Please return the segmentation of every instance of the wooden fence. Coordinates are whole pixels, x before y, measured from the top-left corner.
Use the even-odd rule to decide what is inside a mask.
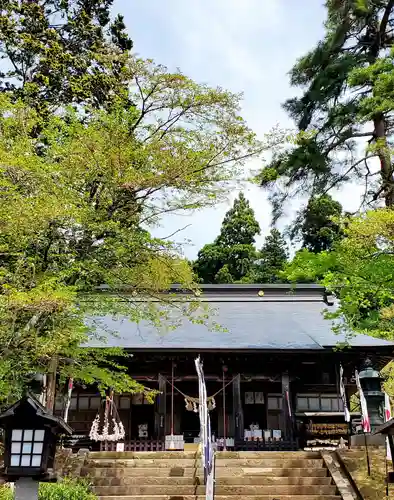
[[[144,452],[165,451],[165,445],[164,440],[141,439],[139,440],[128,440],[124,441],[124,451],[139,452]],[[116,451],[117,447],[117,443],[111,442],[101,442],[100,445],[100,451]]]

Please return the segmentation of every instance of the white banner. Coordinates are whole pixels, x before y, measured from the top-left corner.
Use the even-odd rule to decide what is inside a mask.
[[[340,381],[339,379],[340,387],[340,393],[343,403],[344,413],[344,417],[346,422],[350,422],[351,418],[347,403],[345,385],[344,386],[343,373],[343,368],[341,364],[340,367]]]
[[[195,361],[196,370],[198,375],[199,387],[199,407],[200,427],[200,431],[202,446],[202,459],[204,470],[204,476],[206,487],[206,500],[213,500],[214,488],[214,460],[211,433],[210,417],[207,406],[207,394],[203,368],[200,358],[198,357]]]
[[[355,372],[355,376],[357,387],[359,394],[361,408],[363,429],[365,433],[370,433],[371,431],[370,421],[368,411],[367,404],[361,385],[359,375],[357,369]]]

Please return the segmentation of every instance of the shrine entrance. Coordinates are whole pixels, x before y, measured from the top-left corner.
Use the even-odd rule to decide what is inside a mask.
[[[176,383],[176,388],[174,392],[174,410],[173,421],[174,433],[183,435],[186,443],[193,443],[197,442],[200,434],[200,423],[198,409],[198,382],[195,380],[191,381],[184,381]],[[220,429],[218,414],[222,414],[222,405],[220,400],[220,396],[210,397],[220,390],[221,386],[219,382],[207,382],[208,403],[210,414],[212,435],[217,436]],[[171,409],[171,395],[168,396],[167,403],[167,407]],[[169,414],[168,429],[171,430],[171,414]]]

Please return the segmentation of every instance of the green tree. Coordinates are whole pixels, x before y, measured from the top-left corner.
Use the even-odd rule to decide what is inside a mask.
[[[344,230],[346,237],[337,244],[333,253],[335,268],[326,273],[322,281],[325,286],[334,291],[340,300],[338,308],[333,317],[341,318],[341,325],[349,332],[360,332],[390,340],[394,338],[394,212],[390,209],[380,209],[367,212],[348,221]]]
[[[286,242],[278,229],[273,228],[268,236],[266,237],[265,242],[258,255],[258,260],[253,267],[248,280],[255,283],[276,283],[283,282],[281,274],[288,260],[288,250]]]
[[[228,264],[224,264],[219,270],[216,274],[215,277],[215,283],[220,284],[229,284],[233,283],[233,277],[230,272]]]
[[[336,258],[334,252],[323,251],[319,253],[315,253],[306,249],[302,249],[297,252],[292,260],[285,265],[283,272],[279,274],[283,280],[294,283],[321,283],[327,273],[334,271],[336,267]]]
[[[194,270],[202,283],[219,283],[239,281],[248,274],[256,257],[256,251],[254,245],[256,235],[260,233],[260,228],[259,224],[255,218],[254,212],[244,194],[240,193],[238,198],[234,202],[233,206],[225,215],[221,228],[220,234],[212,244],[207,244],[199,251],[197,259],[194,264]]]
[[[118,349],[94,349],[79,347],[97,336],[97,323],[86,325],[86,317],[123,314],[135,321],[148,320],[158,327],[170,320],[171,301],[159,294],[175,281],[193,290],[194,286],[190,267],[179,256],[176,245],[168,239],[157,239],[141,228],[157,223],[162,213],[199,208],[211,203],[220,193],[217,185],[232,179],[247,157],[259,151],[261,146],[239,116],[239,96],[197,84],[180,73],[171,74],[163,66],[133,58],[127,62],[133,76],[129,83],[133,107],[125,108],[122,102],[108,110],[91,111],[83,123],[79,111],[64,109],[42,121],[38,112],[22,103],[13,103],[4,94],[0,96],[0,320],[0,398],[17,397],[32,372],[57,373],[61,378],[72,376],[80,383],[97,383],[102,390],[111,385],[117,392],[145,390],[129,377],[120,360],[124,353]],[[194,319],[196,304],[179,303],[179,312]],[[31,133],[39,124],[41,128],[39,137]],[[141,302],[140,298],[152,298],[156,300]]]
[[[205,244],[203,248],[199,250],[197,258],[193,265],[194,271],[200,282],[208,284],[216,283],[216,278],[220,270],[224,267],[227,260],[227,249],[219,245],[216,243]],[[229,276],[229,280],[233,280],[233,276]],[[228,265],[226,269],[228,270]]]
[[[292,262],[286,266],[283,274],[290,282],[318,282],[324,285],[336,295],[339,300],[338,305],[334,313],[328,315],[341,321],[337,324],[349,334],[362,333],[382,338],[394,339],[394,212],[390,209],[376,209],[352,218],[346,218],[342,226],[345,237],[336,242],[332,250],[314,254],[306,249],[298,251]]]
[[[133,44],[126,33],[122,15],[111,21],[109,13],[114,0],[46,0],[26,1],[3,0],[0,6],[0,54],[5,70],[0,74],[1,82],[0,88],[36,108],[45,116],[65,105],[71,105],[101,107],[109,105],[119,99],[128,100],[127,88],[129,77],[127,62],[128,53]]]
[[[311,197],[306,207],[300,213],[292,227],[290,234],[292,240],[302,239],[302,247],[307,249],[312,252],[317,253],[332,249],[333,243],[343,236],[338,218],[342,215],[342,205],[333,199],[329,194]]]
[[[287,100],[285,108],[296,122],[299,133],[288,147],[278,148],[272,162],[264,168],[259,178],[263,185],[273,187],[271,197],[275,210],[275,216],[279,216],[285,199],[291,194],[297,196],[301,193],[313,195],[325,194],[347,182],[362,179],[365,186],[363,202],[372,202],[383,198],[387,207],[394,205],[394,184],[392,160],[388,143],[393,133],[393,83],[394,79],[392,21],[394,10],[394,2],[390,0],[381,1],[359,0],[326,0],[327,16],[325,37],[309,53],[297,61],[291,72],[291,84],[303,90],[302,96]],[[372,158],[378,159],[380,165],[379,176],[374,176]]]
[[[223,221],[220,233],[217,239],[218,244],[225,247],[231,247],[235,245],[254,245],[256,235],[260,234],[260,228],[259,224],[255,218],[254,212],[250,205],[249,201],[245,197],[242,191],[234,202],[233,206],[226,214]]]
[[[328,252],[312,253],[305,249],[299,252],[283,272],[289,280],[295,282],[320,282],[333,292],[339,300],[334,313],[326,313],[327,317],[336,320],[335,329],[344,333],[350,338],[356,334],[360,333],[392,341],[394,337],[394,215],[393,209],[379,209],[369,211],[356,217],[346,219],[342,227],[345,238],[336,242],[332,250]],[[394,365],[391,361],[383,371],[385,389],[392,397],[394,394]]]

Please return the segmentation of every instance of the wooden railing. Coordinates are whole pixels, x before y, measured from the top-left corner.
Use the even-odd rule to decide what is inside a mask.
[[[124,443],[124,451],[140,452],[144,452],[165,451],[165,445],[164,440],[142,439],[136,440],[126,440]],[[100,445],[100,451],[117,451],[117,443],[111,442],[101,442]]]
[[[236,440],[233,448],[230,448],[230,450],[239,451],[297,451],[300,449],[298,439],[293,440],[271,441],[246,441]]]

